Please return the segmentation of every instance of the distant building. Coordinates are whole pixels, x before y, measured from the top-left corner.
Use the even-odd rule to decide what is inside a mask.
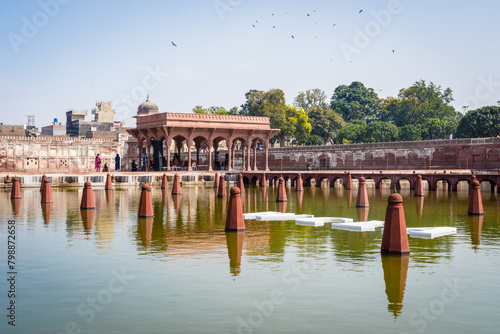
[[[23,125],[8,125],[1,123],[0,124],[0,135],[5,136],[26,136],[26,127]]]
[[[66,134],[72,137],[89,137],[88,132],[107,132],[114,131],[114,122],[113,118],[115,113],[111,102],[101,102],[103,101],[95,103],[97,107],[92,110],[92,114],[94,114],[94,120],[89,122],[84,120],[88,113],[87,111],[81,111],[71,110],[66,113],[67,120],[66,123]]]
[[[48,126],[42,127],[42,135],[47,136],[65,136],[66,134],[66,125],[64,125],[55,118],[53,124]]]

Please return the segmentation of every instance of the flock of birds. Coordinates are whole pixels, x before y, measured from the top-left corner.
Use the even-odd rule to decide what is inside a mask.
[[[253,29],[258,27],[254,24],[259,24],[259,20],[255,20],[255,23],[252,24]],[[177,47],[177,44],[172,41],[171,42],[171,43],[173,47]],[[363,8],[358,11],[358,14],[360,14],[363,12]],[[307,17],[311,17],[311,15],[310,13],[306,13]],[[295,39],[295,36],[292,34],[290,35],[292,39]],[[333,22],[332,27],[336,27],[336,23],[334,23]],[[276,25],[273,25],[272,28],[275,29],[276,29]],[[272,13],[271,16],[275,16],[275,13]],[[395,53],[395,51],[393,48],[392,53]],[[313,10],[313,13],[317,12],[315,11],[317,10]],[[315,36],[315,39],[319,38],[317,37],[319,36]],[[288,14],[288,12],[285,12],[285,14]],[[317,25],[317,22],[314,24]],[[330,61],[333,61],[331,58]],[[311,26],[311,24],[308,25]]]

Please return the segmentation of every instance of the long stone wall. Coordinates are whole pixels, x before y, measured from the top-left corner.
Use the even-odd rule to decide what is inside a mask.
[[[416,169],[496,169],[500,168],[500,137],[491,138],[463,139],[404,142],[360,144],[278,148],[269,148],[269,164],[270,170],[306,170],[309,164],[312,170],[393,170]],[[262,152],[258,151],[258,167],[263,166],[264,156]]]
[[[123,148],[125,140],[116,141],[99,139],[74,138],[59,136],[24,137],[8,136],[0,136],[0,172],[30,172],[34,173],[43,172],[78,172],[93,171],[95,156],[100,153],[102,161],[101,168],[106,162],[110,168],[114,168],[114,159],[117,153],[123,154]]]

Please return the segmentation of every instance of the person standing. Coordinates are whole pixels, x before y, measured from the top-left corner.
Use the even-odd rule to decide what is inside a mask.
[[[120,171],[120,161],[121,159],[118,153],[117,154],[115,158],[115,169],[116,171]]]
[[[100,172],[101,166],[101,159],[99,154],[98,153],[95,159],[95,170],[96,172]]]
[[[142,160],[141,171],[145,171],[147,170],[146,165],[146,163],[147,159],[145,153],[142,157]]]

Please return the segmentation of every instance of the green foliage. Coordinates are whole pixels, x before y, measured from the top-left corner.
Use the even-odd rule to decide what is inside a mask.
[[[366,127],[364,135],[364,142],[390,142],[398,140],[398,127],[392,123],[376,121],[375,122],[369,123]]]
[[[331,100],[331,108],[341,115],[346,122],[349,122],[353,120],[370,120],[376,116],[378,105],[378,97],[372,88],[367,88],[360,82],[354,81],[349,86],[343,85],[339,86],[336,88]]]
[[[422,131],[421,126],[417,125],[408,124],[404,126],[399,128],[399,140],[402,141],[417,141],[422,140]]]
[[[301,108],[308,112],[313,108],[319,107],[322,108],[327,108],[326,100],[327,96],[323,90],[317,88],[315,89],[310,89],[304,92],[299,92],[298,96],[295,99],[294,105],[299,108]]]
[[[196,114],[204,114],[223,115],[229,115],[230,113],[223,107],[221,107],[213,106],[206,109],[201,106],[195,106],[197,107],[193,108],[193,112]]]
[[[326,144],[330,142],[334,139],[337,132],[339,130],[345,125],[345,123],[341,116],[329,108],[324,108],[317,106],[311,108],[308,113],[310,124],[311,122],[312,128],[311,134],[319,137],[323,139],[323,144]]]
[[[393,123],[400,127],[410,124],[414,125],[426,123],[429,118],[437,118],[445,120],[457,120],[460,114],[449,104],[453,101],[452,92],[450,88],[443,89],[431,82],[428,86],[423,79],[417,82],[410,87],[405,89],[401,89],[397,98],[391,97],[379,101],[379,107],[380,111],[378,116],[379,120]]]
[[[425,121],[422,125],[421,130],[422,128],[422,140],[448,139],[450,134],[455,132],[457,126],[457,122],[454,120],[447,120],[436,118],[430,118]]]
[[[350,143],[359,143],[364,141],[365,132],[367,127],[366,124],[360,123],[349,123],[337,132],[336,136],[335,141],[345,143],[346,141]]]
[[[308,137],[305,144],[307,146],[318,146],[323,144],[323,139],[320,137],[316,135],[312,135]]]
[[[456,138],[470,138],[493,137],[500,135],[500,107],[496,106],[487,106],[479,109],[468,111],[461,119],[458,125],[456,133]]]

